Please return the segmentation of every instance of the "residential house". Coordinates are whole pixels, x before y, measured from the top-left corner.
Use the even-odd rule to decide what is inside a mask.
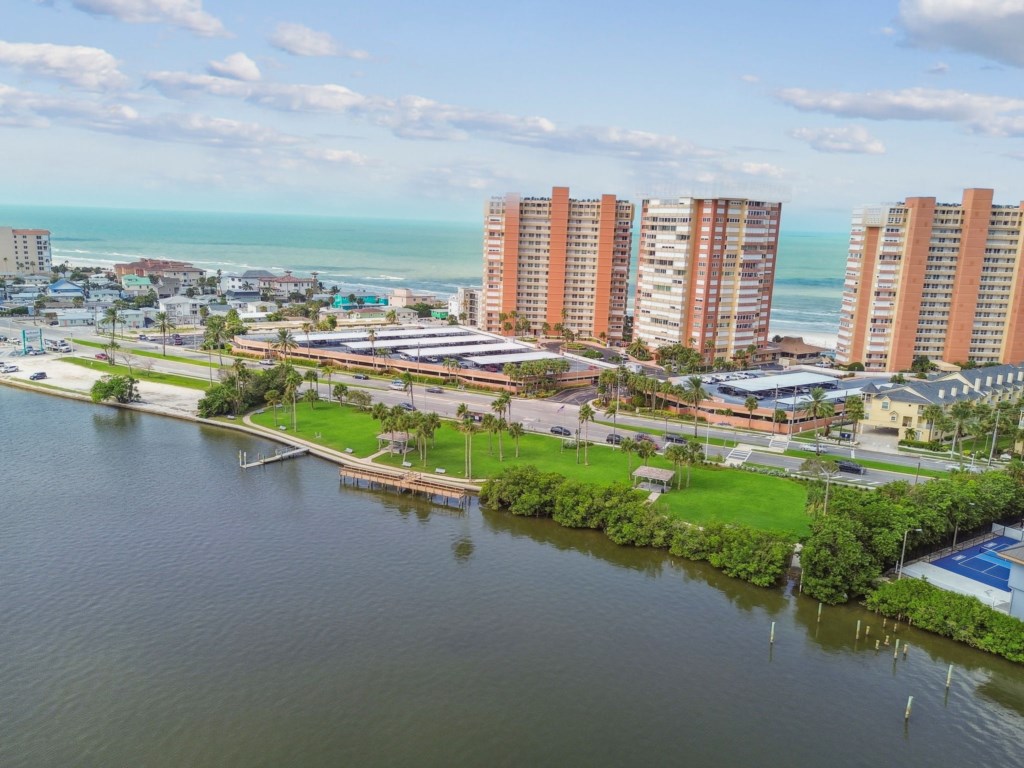
[[[965,370],[929,379],[911,379],[902,384],[886,385],[867,384],[861,391],[866,412],[861,428],[895,431],[902,440],[910,435],[920,439],[926,438],[931,426],[923,414],[929,405],[937,405],[948,411],[953,404],[963,401],[993,404],[1003,401],[1018,401],[1024,393],[1024,364],[994,366]]]

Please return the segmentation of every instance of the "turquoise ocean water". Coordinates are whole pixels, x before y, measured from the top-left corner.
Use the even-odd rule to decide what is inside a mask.
[[[316,271],[327,288],[336,285],[346,292],[363,290],[381,292],[402,286],[448,296],[460,286],[480,285],[482,229],[479,223],[340,218],[285,215],[101,209],[84,208],[0,206],[0,226],[50,229],[55,263],[107,265],[140,257],[178,259],[192,262],[203,268],[230,273],[252,268],[293,269],[298,275]],[[836,333],[846,254],[847,233],[791,232],[783,227],[773,305],[772,332],[831,339]]]

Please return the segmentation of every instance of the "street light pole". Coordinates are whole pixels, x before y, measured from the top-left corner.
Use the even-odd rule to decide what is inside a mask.
[[[902,579],[903,568],[908,536],[909,532],[913,531],[918,532],[922,532],[921,528],[908,529],[904,533],[901,555],[897,571],[897,580]]]

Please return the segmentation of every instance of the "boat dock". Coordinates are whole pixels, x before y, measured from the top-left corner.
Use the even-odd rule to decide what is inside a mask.
[[[340,469],[340,479],[343,484],[351,483],[370,488],[383,488],[400,492],[420,493],[432,498],[441,498],[446,504],[452,500],[460,507],[466,505],[469,495],[469,489],[448,481],[413,471],[404,471],[381,467],[342,465]]]
[[[305,447],[292,447],[287,449],[277,449],[273,455],[264,457],[261,453],[254,462],[248,462],[246,452],[239,451],[239,466],[244,469],[260,466],[264,466],[271,463],[278,462],[305,455],[310,451]]]

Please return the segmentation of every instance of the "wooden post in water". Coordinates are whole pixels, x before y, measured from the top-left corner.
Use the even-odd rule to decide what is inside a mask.
[[[770,633],[770,645],[773,645],[774,643],[775,628],[776,622],[773,621],[771,624]]]
[[[876,639],[875,646],[876,655],[879,651],[880,641]]]
[[[855,637],[856,640],[859,640],[860,634],[861,624],[861,620],[858,619],[857,622]]]
[[[243,465],[242,452],[243,451],[239,450],[238,455],[239,466],[241,467]]]
[[[913,700],[913,696],[909,696],[905,712],[905,722],[909,720],[911,713]]]
[[[866,625],[865,637],[869,637],[870,635],[870,630],[871,628],[869,624],[867,627]]]
[[[818,610],[817,615],[817,622],[821,623],[820,622],[822,613],[822,607],[823,607],[821,602],[819,602]]]
[[[905,643],[904,642],[903,651],[903,657],[905,661],[907,658],[908,651],[909,647],[909,644]]]
[[[948,668],[945,687],[948,692],[951,684],[951,679],[953,671],[953,664],[950,664]]]
[[[889,637],[888,633],[885,637],[884,644],[887,648],[890,644]]]
[[[894,649],[893,660],[896,661],[898,656],[900,644],[900,640],[896,638]]]

